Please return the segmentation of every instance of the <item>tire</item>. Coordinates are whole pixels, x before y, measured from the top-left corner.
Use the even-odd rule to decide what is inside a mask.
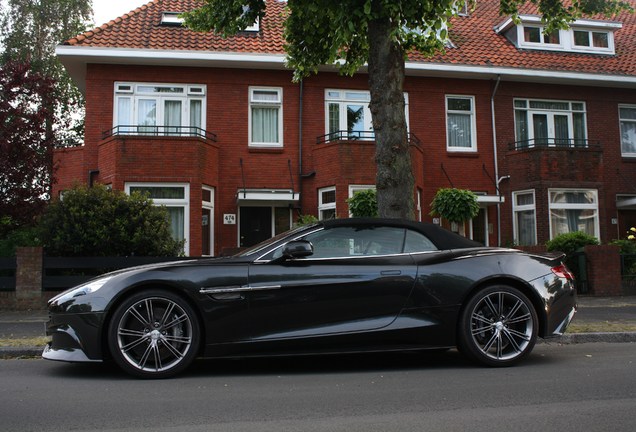
[[[538,321],[537,314],[531,301],[518,289],[507,286],[493,286],[479,291],[468,300],[461,314],[458,331],[458,349],[470,358],[484,365],[497,367],[510,366],[517,363],[531,352],[537,340],[538,328]]]
[[[183,298],[170,292],[161,290],[147,290],[133,295],[118,306],[108,326],[108,341],[111,355],[120,368],[131,375],[142,378],[166,378],[177,374],[187,368],[197,356],[200,340],[200,327],[194,310]]]

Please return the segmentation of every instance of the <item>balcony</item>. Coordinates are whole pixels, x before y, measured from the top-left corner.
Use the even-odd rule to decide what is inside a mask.
[[[537,138],[530,140],[517,141],[509,144],[509,150],[512,151],[518,150],[541,149],[594,149],[598,150],[602,147],[600,141],[595,141],[583,139],[569,138]]]
[[[177,137],[181,138],[185,137],[200,138],[210,142],[217,142],[217,135],[195,126],[157,126],[135,125],[119,125],[102,133],[102,139],[106,139],[111,137],[124,136],[153,137],[158,137],[162,138],[169,137]]]
[[[567,182],[572,185],[602,181],[603,171],[603,151],[602,144],[598,141],[570,139],[546,138],[510,143],[504,159],[510,173],[514,173],[514,187],[518,189],[531,186],[535,181],[550,181]]]
[[[338,130],[340,131],[335,131],[328,134],[317,137],[316,144],[324,144],[336,142],[359,141],[366,141],[375,142],[375,133],[372,131],[354,131]],[[421,148],[422,143],[418,137],[413,133],[409,133],[408,136],[409,144]]]

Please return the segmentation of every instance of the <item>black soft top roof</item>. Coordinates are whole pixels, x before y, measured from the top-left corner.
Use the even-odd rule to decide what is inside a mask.
[[[384,226],[407,228],[421,233],[431,240],[438,249],[459,249],[466,248],[483,247],[482,244],[459,235],[437,225],[425,222],[419,222],[399,219],[379,218],[350,218],[346,219],[331,219],[318,222],[323,225],[325,229],[344,226],[361,227]]]

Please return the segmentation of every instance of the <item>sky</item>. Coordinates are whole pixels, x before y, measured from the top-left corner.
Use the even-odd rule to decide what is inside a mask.
[[[152,0],[93,0],[93,5],[95,21],[96,26],[99,26],[103,24],[135,9],[151,1]]]

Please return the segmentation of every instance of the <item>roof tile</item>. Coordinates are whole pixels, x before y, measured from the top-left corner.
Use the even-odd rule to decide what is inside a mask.
[[[606,55],[518,49],[502,35],[495,32],[493,28],[506,18],[499,15],[499,0],[478,0],[476,9],[468,15],[455,18],[450,34],[454,47],[447,49],[445,53],[428,58],[416,53],[410,55],[410,61],[446,64],[518,68],[541,70],[553,70],[603,74],[636,76],[636,14],[625,12],[610,19],[622,23],[622,28],[615,32],[616,55]],[[154,0],[132,11],[67,41],[67,45],[89,47],[127,48],[188,51],[255,53],[264,54],[284,54],[283,26],[285,3],[278,0],[268,0],[266,14],[261,21],[259,33],[246,32],[225,39],[211,32],[195,32],[184,27],[160,25],[162,12],[191,10],[202,4],[201,0]],[[522,12],[533,13],[532,6],[523,6]],[[629,0],[636,8],[636,0]]]

